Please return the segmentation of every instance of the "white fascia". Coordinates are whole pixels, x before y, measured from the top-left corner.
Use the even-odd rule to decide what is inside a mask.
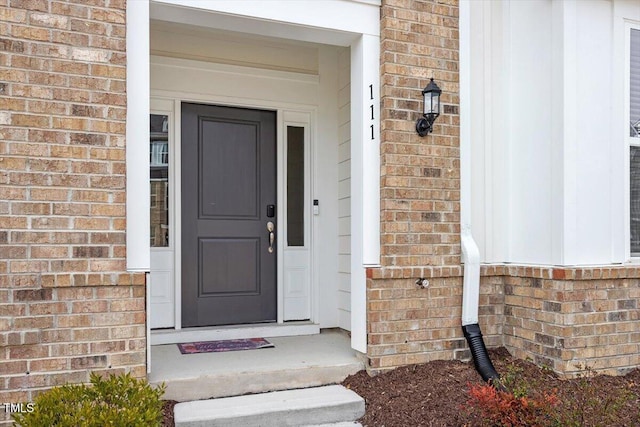
[[[349,46],[357,35],[365,34],[379,36],[379,1],[323,0],[306,1],[250,0],[241,1],[231,0],[152,0],[151,18],[156,19],[232,31],[239,31],[259,35],[342,46]]]

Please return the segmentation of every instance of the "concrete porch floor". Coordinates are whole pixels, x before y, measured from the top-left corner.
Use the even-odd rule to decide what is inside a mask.
[[[166,383],[164,399],[180,401],[180,402],[263,392],[310,387],[339,383],[347,376],[364,369],[364,365],[350,346],[350,338],[344,331],[334,330],[323,330],[320,334],[300,336],[267,338],[276,348],[215,353],[205,353],[182,355],[175,344],[151,346],[151,372],[148,378],[150,383],[155,384]]]

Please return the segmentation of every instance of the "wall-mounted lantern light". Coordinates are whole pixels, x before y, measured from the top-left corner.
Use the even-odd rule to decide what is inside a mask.
[[[433,130],[432,126],[435,120],[440,114],[440,95],[442,91],[431,77],[429,84],[422,90],[423,98],[423,116],[416,123],[416,131],[422,138]]]

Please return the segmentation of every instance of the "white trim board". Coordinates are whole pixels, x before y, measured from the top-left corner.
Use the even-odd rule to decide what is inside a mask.
[[[292,81],[310,84],[318,84],[320,79],[318,75],[294,72],[290,71],[271,70],[262,68],[257,68],[240,65],[226,64],[186,59],[152,55],[151,58],[151,63],[155,65],[164,65],[182,69],[208,71],[228,75],[240,75],[248,77],[256,77],[262,79],[279,80]]]
[[[316,110],[319,76],[282,71],[264,70],[241,66],[211,63],[192,60],[151,56],[150,86],[152,91],[152,96],[176,98],[198,102],[213,102],[223,105],[232,105],[275,110],[280,109],[290,109],[306,111]]]
[[[126,80],[127,98],[126,143],[126,212],[150,212],[149,178],[150,172],[148,163],[149,119],[149,70],[150,66],[148,58],[149,46],[149,5],[147,1],[129,1],[126,7],[127,20],[126,24],[128,37],[126,38],[127,56]],[[149,239],[150,215],[127,215],[126,228],[126,257],[127,271],[150,272],[150,260]]]

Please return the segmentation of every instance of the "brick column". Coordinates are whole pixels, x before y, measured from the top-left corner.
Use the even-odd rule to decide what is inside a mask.
[[[67,382],[85,382],[90,371],[107,372],[132,371],[137,376],[145,375],[145,302],[144,274],[127,274],[125,264],[125,120],[126,104],[125,81],[125,0],[78,2],[35,0],[0,0],[0,158],[0,357],[3,361],[0,382],[0,402],[25,402],[31,400],[35,391]]]
[[[405,364],[469,356],[460,327],[462,284],[460,237],[460,204],[458,30],[458,0],[384,0],[381,12],[381,267],[368,270],[368,354],[372,370],[386,369]],[[442,90],[442,113],[435,123],[433,133],[422,138],[415,132],[415,123],[422,113],[422,90],[432,76]],[[501,292],[493,297],[493,286],[483,287],[482,305],[501,299]],[[417,277],[429,278],[429,288],[421,289],[414,284]],[[501,309],[490,308],[480,313],[501,316]],[[499,333],[495,327],[489,333]]]

